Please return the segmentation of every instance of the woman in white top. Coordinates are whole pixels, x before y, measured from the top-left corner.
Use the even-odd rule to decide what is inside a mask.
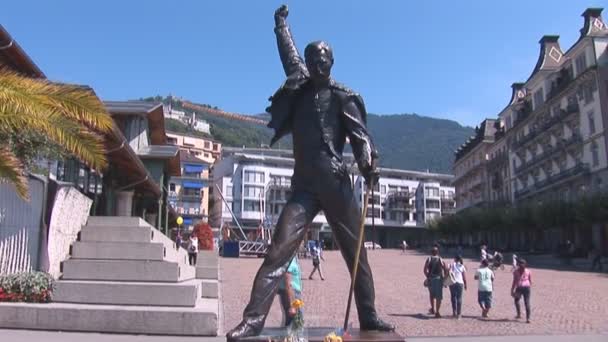
[[[188,251],[189,261],[190,265],[196,265],[198,251],[199,249],[198,238],[193,232],[190,236],[188,244]]]
[[[451,297],[451,301],[453,313],[453,317],[460,319],[461,315],[463,290],[467,289],[466,273],[466,269],[463,263],[463,258],[459,255],[454,258],[454,262],[449,266],[449,276],[453,284],[449,286]]]

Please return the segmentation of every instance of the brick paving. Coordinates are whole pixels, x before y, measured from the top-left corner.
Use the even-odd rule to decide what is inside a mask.
[[[514,320],[515,312],[512,299],[509,293],[512,279],[509,266],[505,271],[496,271],[496,277],[493,308],[490,319],[486,321],[481,320],[477,300],[477,283],[472,279],[473,272],[469,272],[470,287],[464,296],[463,319],[456,321],[451,318],[451,308],[448,288],[444,292],[444,301],[441,312],[445,316],[439,320],[426,315],[429,307],[427,290],[422,286],[423,281],[422,268],[426,256],[411,252],[404,254],[397,250],[378,250],[368,252],[375,280],[377,309],[381,317],[395,324],[398,332],[404,336],[465,336],[512,335],[581,334],[608,334],[608,276],[604,274],[564,271],[532,268],[534,285],[532,292],[532,324]],[[348,271],[338,251],[326,251],[324,255],[326,262],[322,263],[326,280],[322,282],[317,275],[315,281],[306,279],[313,267],[309,258],[302,261],[306,326],[342,326],[349,283]],[[224,332],[234,326],[240,321],[243,308],[248,301],[252,280],[263,259],[253,258],[221,258],[221,287],[223,318],[221,327]],[[267,322],[267,326],[279,326],[281,319],[281,310],[276,299]],[[478,263],[465,259],[465,265],[474,270]],[[357,326],[356,308],[351,314],[353,326]]]

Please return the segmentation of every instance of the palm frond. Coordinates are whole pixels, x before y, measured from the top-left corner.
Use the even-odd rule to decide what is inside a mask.
[[[29,200],[28,185],[28,181],[23,172],[23,167],[21,161],[10,151],[5,147],[0,147],[0,182],[7,182],[13,184],[18,195],[25,200]]]
[[[24,115],[29,115],[37,113],[59,114],[82,123],[92,129],[101,133],[107,133],[112,128],[112,120],[103,105],[91,90],[79,86],[53,83],[45,80],[26,78],[7,70],[0,70],[0,105],[4,113],[18,113]]]

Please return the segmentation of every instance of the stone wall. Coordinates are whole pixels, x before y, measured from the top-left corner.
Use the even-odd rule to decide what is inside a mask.
[[[48,234],[47,252],[48,257],[46,269],[53,277],[57,278],[60,274],[60,263],[68,258],[71,244],[76,240],[78,234],[87,221],[92,203],[92,200],[85,196],[76,189],[70,186],[59,187],[56,193],[52,208],[51,216]]]

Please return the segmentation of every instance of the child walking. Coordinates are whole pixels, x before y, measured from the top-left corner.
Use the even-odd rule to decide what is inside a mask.
[[[486,258],[481,263],[481,267],[477,270],[474,278],[478,281],[478,302],[482,311],[482,317],[487,318],[490,310],[492,306],[492,299],[493,283],[495,278],[492,270],[488,266],[489,264]]]

